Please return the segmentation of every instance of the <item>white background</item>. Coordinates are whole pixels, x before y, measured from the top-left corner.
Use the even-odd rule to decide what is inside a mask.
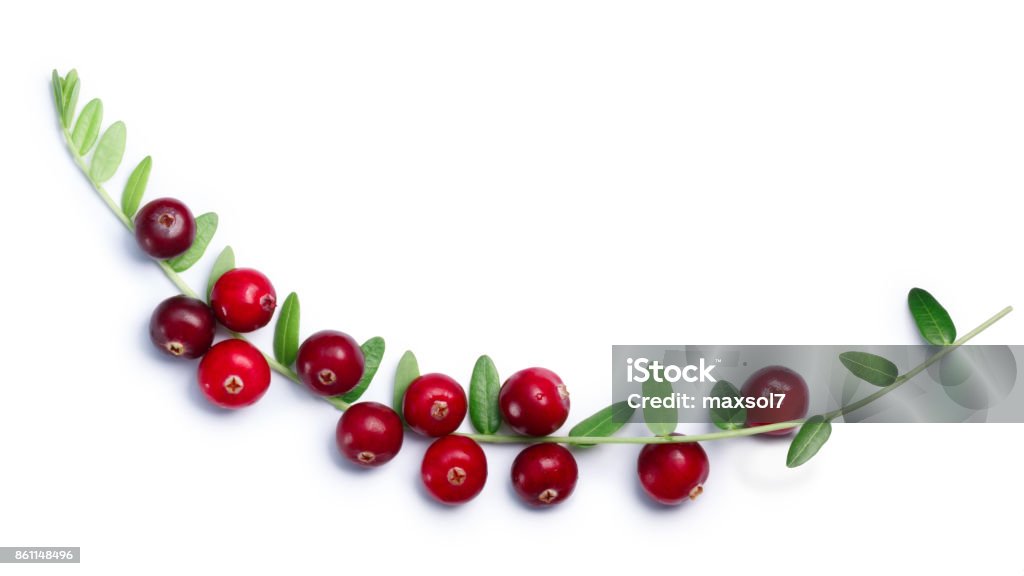
[[[356,574],[393,568],[411,574],[638,573],[1023,573],[1018,525],[1024,505],[1020,425],[840,426],[818,458],[797,471],[784,468],[786,442],[748,439],[706,445],[713,469],[699,501],[666,511],[646,503],[635,482],[635,447],[606,447],[579,454],[581,478],[573,499],[550,512],[527,511],[511,494],[507,472],[516,448],[487,448],[492,475],[480,498],[456,510],[433,505],[419,488],[418,467],[426,442],[410,437],[397,460],[379,471],[355,471],[334,453],[335,410],[280,378],[254,408],[227,414],[208,407],[194,386],[194,365],[161,358],[145,337],[149,312],[174,289],[135,247],[65,154],[51,107],[49,71],[79,67],[83,103],[100,95],[110,120],[127,121],[126,166],[109,185],[118,195],[129,168],[148,153],[155,157],[149,196],[172,195],[222,218],[212,251],[232,243],[241,263],[268,272],[281,294],[301,292],[305,332],[331,327],[388,340],[386,363],[366,398],[386,400],[397,355],[411,347],[426,371],[444,371],[465,382],[477,355],[489,352],[504,375],[531,364],[551,367],[569,384],[573,422],[607,403],[612,343],[917,343],[903,300],[909,287],[923,285],[942,299],[964,332],[1007,304],[1024,305],[1019,202],[1024,150],[1023,12],[1014,2],[468,2],[244,3],[176,2],[158,10],[133,2],[43,2],[0,8],[3,317],[0,398],[0,545],[81,545],[82,565],[1,568],[3,574],[269,573]],[[1022,343],[1024,320],[1017,312],[985,334],[978,342]],[[194,286],[204,285],[210,257],[186,275]]]

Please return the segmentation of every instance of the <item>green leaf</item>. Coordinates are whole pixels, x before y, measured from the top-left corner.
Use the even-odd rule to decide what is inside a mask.
[[[70,128],[73,120],[79,94],[79,78],[76,70],[72,69],[68,73],[63,82],[62,88],[63,94],[63,103],[61,111],[63,127],[66,129]]]
[[[167,261],[168,265],[175,271],[180,273],[188,269],[201,259],[216,232],[219,221],[217,213],[205,213],[195,218],[196,230],[196,236],[190,248],[183,254]]]
[[[123,157],[126,141],[126,127],[123,122],[117,121],[109,127],[100,138],[93,156],[89,173],[91,179],[98,183],[107,182],[116,172]]]
[[[371,383],[380,366],[385,350],[385,342],[383,338],[379,337],[374,337],[364,343],[361,347],[364,357],[365,364],[364,373],[358,384],[351,390],[347,393],[341,396],[342,401],[351,404],[357,401],[367,389]]]
[[[624,426],[636,410],[628,405],[628,401],[620,401],[602,409],[580,422],[570,430],[569,437],[604,437],[612,435]],[[592,446],[592,444],[580,444],[577,446]]]
[[[395,374],[393,398],[393,406],[397,413],[404,418],[402,406],[405,392],[408,387],[420,374],[417,360],[412,351],[406,351],[400,359]]]
[[[55,68],[52,72],[52,83],[54,95],[56,111],[62,126],[66,126],[64,119],[64,105],[63,86],[64,82]]]
[[[133,171],[129,177],[122,195],[122,210],[125,216],[129,219],[134,218],[145,192],[147,186],[152,164],[152,160],[150,156],[146,156]]]
[[[715,426],[723,430],[732,430],[744,427],[746,419],[746,410],[741,404],[742,394],[733,384],[725,380],[719,380],[712,389],[711,396],[715,398],[719,398],[721,403],[728,403],[728,407],[720,404],[716,407],[713,403],[710,412],[711,419]]]
[[[500,385],[499,375],[493,362],[489,356],[481,355],[474,366],[470,382],[469,398],[470,402],[469,406],[470,418],[475,429],[482,434],[493,434],[498,431],[501,424],[501,417],[498,400]]]
[[[299,347],[300,309],[299,300],[296,293],[292,292],[287,297],[280,311],[275,329],[273,348],[275,359],[282,364],[290,367],[295,361]]]
[[[79,155],[83,156],[87,154],[95,143],[99,134],[103,118],[103,107],[102,102],[98,99],[93,99],[85,105],[75,124],[72,134],[72,145]]]
[[[956,341],[956,329],[947,311],[929,292],[919,288],[913,288],[908,295],[908,302],[910,310],[920,332],[926,341],[934,345],[950,345]]]
[[[653,407],[649,404],[643,408],[644,420],[651,432],[658,436],[665,436],[674,432],[677,426],[678,412],[677,408]],[[650,399],[657,397],[668,399],[674,392],[670,383],[655,381],[652,376],[642,385],[643,396]]]
[[[787,467],[792,468],[800,466],[812,458],[829,439],[831,432],[831,423],[819,414],[805,421],[792,441],[787,456]]]
[[[839,358],[842,363],[849,371],[862,380],[874,385],[884,387],[889,386],[895,382],[899,375],[897,366],[886,358],[876,355],[864,352],[851,351],[840,354]]]
[[[222,250],[213,265],[208,282],[207,293],[207,300],[208,302],[214,286],[223,274],[235,268],[235,256],[232,248],[229,245]]]

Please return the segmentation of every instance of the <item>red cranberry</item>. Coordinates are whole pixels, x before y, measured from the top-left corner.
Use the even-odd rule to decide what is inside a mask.
[[[638,459],[637,472],[644,491],[657,502],[668,505],[676,505],[687,499],[694,500],[701,494],[709,472],[709,463],[706,453],[700,445],[693,443],[648,444],[641,451]]]
[[[772,399],[772,394],[785,394],[785,398],[781,405],[774,407],[748,408],[746,412],[746,426],[750,427],[802,419],[807,415],[809,406],[809,392],[807,384],[798,373],[782,366],[768,366],[752,374],[743,385],[741,392],[744,397]],[[775,436],[787,435],[793,431],[795,427],[763,433]]]
[[[513,374],[502,386],[499,393],[499,405],[505,421],[518,433],[531,436],[542,436],[550,434],[562,426],[568,417],[570,404],[568,391],[559,377],[552,371],[542,368],[528,368]]]
[[[578,467],[575,459],[569,450],[559,444],[536,444],[523,450],[514,460],[511,473],[513,485],[518,495],[527,503],[534,506],[552,506],[565,500],[573,493],[578,477]]]
[[[134,220],[135,236],[138,244],[145,253],[156,259],[168,259],[181,255],[191,247],[196,234],[196,226],[194,217],[186,205],[177,200],[168,198],[159,198],[148,203],[140,209]]]
[[[353,338],[342,332],[326,330],[315,333],[307,338],[300,347],[297,355],[296,368],[300,378],[314,393],[325,396],[332,396],[346,393],[356,386],[363,376],[365,360],[361,348]]]
[[[175,357],[198,358],[207,352],[212,345],[216,328],[216,321],[212,310],[201,300],[180,295],[166,299],[160,303],[152,314],[149,326],[150,338],[154,345],[164,352]]]
[[[210,296],[211,305],[219,321],[230,330],[243,333],[254,331],[267,325],[272,318],[277,302],[274,287],[266,276],[256,270],[247,268],[237,268],[224,273],[215,284]]]
[[[421,478],[430,495],[444,504],[460,504],[471,500],[481,492],[487,479],[487,463],[485,454],[479,445],[471,439],[463,436],[445,436],[433,442],[425,453],[421,468]]]
[[[349,460],[358,465],[366,467],[381,466],[394,458],[401,449],[403,442],[403,428],[401,420],[397,413],[389,407],[375,402],[361,402],[351,406],[340,417],[336,430],[336,440],[339,451]]]
[[[445,375],[436,373],[423,375],[414,380],[408,387],[403,400],[403,411],[406,421],[413,430],[423,435],[437,437],[448,435],[457,429],[465,417],[467,410],[467,399],[463,388],[453,379]]]
[[[212,347],[199,364],[198,377],[200,388],[210,401],[223,408],[240,408],[254,403],[262,397],[269,387],[271,375],[269,365],[259,350],[247,342],[239,339],[229,339],[221,342]]]

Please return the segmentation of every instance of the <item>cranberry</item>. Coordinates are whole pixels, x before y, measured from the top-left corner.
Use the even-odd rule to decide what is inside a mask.
[[[230,339],[221,342],[212,347],[199,364],[198,377],[200,388],[211,402],[223,408],[240,408],[254,403],[262,397],[269,387],[271,375],[269,365],[259,350],[247,342],[239,339]]]
[[[421,468],[421,478],[429,494],[440,502],[451,505],[464,503],[472,499],[482,491],[487,478],[487,466],[486,457],[480,446],[472,439],[462,436],[445,436],[433,442],[425,453]]]
[[[230,330],[237,332],[251,332],[267,325],[272,318],[277,303],[275,290],[267,277],[256,270],[245,268],[236,268],[225,273],[216,281],[210,296],[211,305],[219,321]]]
[[[403,402],[403,411],[406,421],[413,430],[423,435],[437,437],[448,435],[457,429],[465,417],[467,410],[467,399],[463,388],[453,379],[445,375],[436,373],[423,375],[414,380],[406,390]]]
[[[353,338],[342,332],[326,330],[315,333],[305,340],[298,350],[296,365],[297,372],[301,380],[315,393],[324,396],[332,396],[346,393],[358,384],[363,374],[365,361],[361,348]]]
[[[536,444],[525,449],[514,459],[511,472],[512,483],[518,495],[527,503],[534,506],[552,506],[565,500],[573,493],[578,477],[578,467],[575,459],[569,450],[559,444]]]
[[[528,368],[513,374],[502,386],[499,393],[499,405],[505,421],[518,433],[533,436],[542,436],[550,434],[562,426],[567,419],[570,405],[568,391],[559,377],[552,371],[542,368]]]
[[[776,407],[758,408],[746,408],[746,426],[751,427],[801,419],[807,415],[809,404],[809,392],[807,384],[797,372],[781,366],[768,366],[752,374],[743,385],[741,392],[744,397],[772,399],[772,394],[786,394],[782,404]],[[793,431],[795,427],[763,433],[775,436],[787,435]]]
[[[175,357],[198,358],[207,352],[212,344],[216,328],[216,321],[212,310],[201,300],[180,295],[166,299],[160,303],[152,314],[149,326],[150,337],[154,345],[164,352]]]
[[[686,443],[648,444],[641,451],[638,459],[637,472],[644,491],[657,502],[668,505],[677,505],[686,499],[695,500],[703,491],[703,485],[707,479],[709,471],[709,463],[706,453],[700,445],[695,443]],[[673,436],[683,436],[676,432]]]
[[[168,259],[181,255],[191,247],[196,234],[195,220],[189,209],[180,201],[168,198],[160,198],[149,202],[139,210],[134,221],[136,240],[141,249],[150,256],[157,259]]]
[[[336,430],[336,440],[339,451],[349,460],[358,465],[366,467],[374,467],[382,465],[393,459],[401,449],[403,442],[403,424],[397,413],[388,406],[374,402],[362,402],[350,406],[340,417]]]

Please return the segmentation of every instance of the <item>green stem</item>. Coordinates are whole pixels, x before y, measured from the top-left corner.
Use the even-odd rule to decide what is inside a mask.
[[[69,130],[63,128],[63,134],[66,146],[75,163],[107,206],[130,232],[134,232],[134,226],[130,219],[127,217],[101,184],[97,182],[91,177],[89,168],[84,159],[75,148],[72,143],[71,134]]]
[[[71,133],[67,128],[62,129],[66,146],[75,163],[101,199],[130,233],[134,233],[134,224],[124,213],[101,183],[91,177],[88,165],[72,144]],[[198,294],[166,261],[160,260],[154,261],[168,278],[182,294],[194,298],[199,298]],[[270,355],[260,350],[271,369],[292,381],[301,385],[301,381],[292,369],[282,364]],[[342,411],[350,406],[339,397],[326,397],[324,400]],[[235,332],[231,332],[232,337],[248,342],[250,341],[243,335]]]
[[[575,445],[610,444],[656,444],[697,442],[747,436],[799,426],[804,419],[790,421],[711,433],[682,436],[607,437],[585,437],[551,436],[537,438],[514,435],[481,434],[459,433],[480,442],[502,444],[552,443]],[[891,392],[981,333],[1012,311],[1012,307],[1006,307],[952,344],[945,347],[922,363],[900,377],[892,384],[858,401],[823,415],[827,421],[848,414],[865,406]],[[87,163],[74,147],[69,130],[62,127],[65,144],[74,161],[99,196],[130,233],[134,231],[134,225],[100,183],[91,177]],[[197,293],[164,261],[155,261],[165,275],[181,293],[189,297],[198,298]],[[301,381],[291,368],[282,364],[270,355],[261,351],[270,368],[301,386]],[[350,405],[339,397],[323,397],[325,401],[342,411],[346,410]],[[249,342],[244,335],[232,332],[231,336]]]
[[[798,426],[803,420],[791,421],[710,433],[681,436],[603,437],[561,436],[532,437],[513,435],[492,435],[460,433],[459,435],[474,439],[479,442],[503,444],[553,443],[575,445],[608,444],[658,444],[698,442],[748,436]]]
[[[1013,310],[1012,306],[1008,306],[1003,309],[950,345],[946,346],[923,362],[906,373],[900,376],[890,385],[858,401],[828,413],[824,415],[825,420],[829,421],[855,411],[890,393],[928,368],[990,327]]]

